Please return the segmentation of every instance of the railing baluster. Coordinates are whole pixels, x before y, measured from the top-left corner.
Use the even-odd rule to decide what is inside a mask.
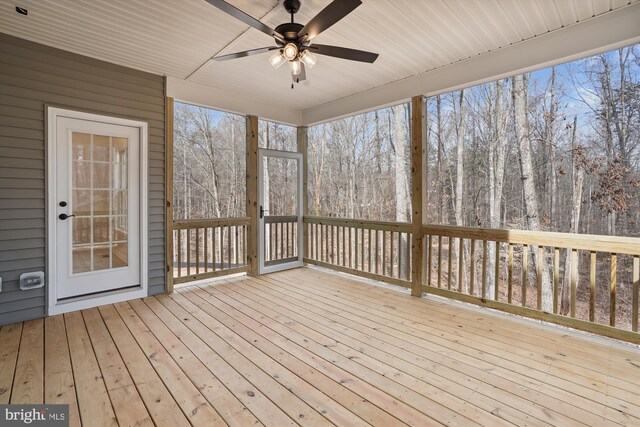
[[[463,292],[464,269],[464,238],[458,238],[459,243],[458,264],[458,292],[461,293]]]
[[[495,267],[494,300],[499,302],[499,296],[500,276],[499,278],[500,270],[500,252],[501,246],[499,241],[495,241]]]
[[[475,256],[475,246],[476,240],[471,238],[470,245],[471,245],[470,252],[470,259],[469,263],[470,267],[470,289],[469,294],[474,296],[475,278],[476,269]]]
[[[353,263],[352,246],[353,248],[352,239],[352,227],[348,227],[348,239],[349,243],[348,256],[348,262],[349,268],[353,268]]]
[[[369,228],[368,231],[367,249],[368,255],[368,267],[367,271],[372,273],[373,248],[372,237],[373,233],[371,228]]]
[[[591,322],[595,322],[595,315],[596,287],[596,278],[597,258],[597,254],[595,251],[591,251],[590,256],[590,284],[589,307],[589,319]]]
[[[543,246],[539,244],[538,249],[538,253],[537,276],[537,309],[542,311],[542,298],[543,294],[542,290],[543,284]]]
[[[216,266],[217,258],[217,253],[216,236],[218,227],[212,227],[212,263],[213,265],[212,270],[214,273],[217,269],[217,264]]]
[[[365,272],[366,264],[365,251],[366,247],[365,242],[366,233],[365,232],[365,228],[361,229],[361,242],[362,246],[361,255],[361,270]]]
[[[638,318],[639,314],[640,282],[640,256],[634,256],[633,261],[633,277],[632,314],[632,331],[638,332],[638,324],[639,320]]]
[[[208,272],[208,240],[209,228],[205,227],[203,231],[204,247],[204,273]]]
[[[427,285],[431,287],[431,278],[432,258],[432,236],[433,235],[429,234],[427,240]]]
[[[187,250],[187,276],[191,275],[191,235],[192,229],[188,229],[187,232],[186,246]]]
[[[234,226],[235,236],[235,261],[236,267],[238,267],[240,263],[239,262],[239,235],[238,226]]]
[[[374,231],[375,237],[375,274],[379,274],[379,232],[380,231],[376,230]]]
[[[572,249],[571,274],[571,317],[576,318],[577,293],[578,269],[578,253],[576,249]]]
[[[559,293],[559,276],[560,250],[557,246],[554,249],[554,271],[553,284],[554,288],[553,305],[553,313],[558,313]]]
[[[200,228],[196,228],[195,230],[196,238],[196,254],[195,252],[196,258],[196,274],[199,274],[200,266],[200,255],[199,257],[200,251]]]
[[[447,290],[451,290],[452,273],[452,269],[453,247],[453,238],[449,236],[448,241],[448,264],[447,268],[448,272],[447,283]]]
[[[224,248],[223,241],[224,227],[222,226],[220,227],[219,228],[219,239],[220,259],[219,257],[220,265],[220,270],[224,269]]]
[[[232,240],[231,227],[229,224],[227,227],[227,235],[228,243],[227,241],[228,249],[228,268],[231,268],[232,248]]]
[[[411,241],[412,237],[411,233],[405,233],[407,234],[406,243],[406,280],[410,281],[412,280],[411,271],[412,258],[411,255]]]
[[[437,287],[441,289],[442,275],[442,236],[438,236],[438,266],[437,271],[438,275],[437,280]]]
[[[507,292],[508,294],[507,298],[510,305],[512,302],[513,280],[513,244],[509,242],[508,249],[508,288]]]
[[[386,238],[387,232],[383,230],[382,233],[382,275],[386,277],[386,270],[387,272],[386,263]]]
[[[617,254],[612,252],[611,257],[611,267],[610,290],[610,326],[615,327],[616,321],[616,298],[617,276]]]
[[[488,298],[487,291],[487,272],[488,250],[488,240],[483,240],[483,249],[482,272],[482,282],[481,280],[482,288],[482,298]]]
[[[346,268],[347,262],[347,250],[346,231],[347,227],[341,227],[342,231],[342,245],[343,249],[342,260],[342,266]]]
[[[521,303],[523,307],[526,307],[526,295],[527,291],[528,271],[528,249],[529,251],[528,245],[524,244],[526,245],[522,245],[522,285],[521,299],[522,299]]]
[[[182,277],[182,264],[183,260],[182,253],[182,230],[178,228],[177,233],[177,254],[178,264],[177,273],[177,277]]]

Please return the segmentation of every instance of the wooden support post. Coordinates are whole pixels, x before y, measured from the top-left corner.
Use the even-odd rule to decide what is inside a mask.
[[[426,202],[425,190],[426,172],[425,152],[426,142],[426,108],[424,96],[420,95],[411,99],[411,131],[412,148],[411,152],[412,198],[412,233],[411,270],[412,280],[411,295],[420,297],[422,293],[424,259],[422,226],[426,212],[425,206]]]
[[[165,257],[166,271],[165,280],[167,293],[172,293],[174,288],[173,277],[173,260],[174,256],[173,251],[173,156],[174,134],[174,99],[168,96],[165,101]]]
[[[307,156],[308,136],[307,127],[297,127],[297,152],[302,154],[302,164],[303,184],[302,193],[303,201],[302,206],[303,210],[302,214],[303,218],[308,215],[308,194],[307,190],[308,186],[308,160]],[[309,257],[309,254],[307,250],[308,234],[307,226],[303,226],[303,247],[304,249],[303,258]]]
[[[259,276],[258,240],[259,236],[258,217],[258,116],[247,116],[246,121],[246,139],[247,151],[246,170],[246,214],[250,219],[249,232],[247,237],[248,243],[247,263],[249,266],[249,275],[254,276]]]

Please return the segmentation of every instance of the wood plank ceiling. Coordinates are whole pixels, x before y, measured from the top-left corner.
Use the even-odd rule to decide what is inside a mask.
[[[202,0],[183,0],[171,2],[160,0],[103,1],[79,2],[72,0],[4,0],[0,5],[0,31],[33,41],[126,66],[256,97],[262,102],[270,102],[297,110],[303,110],[496,50],[607,13],[640,0],[367,0],[349,16],[315,39],[316,43],[331,44],[379,52],[381,57],[373,65],[320,57],[315,68],[307,72],[308,80],[291,91],[289,72],[286,66],[274,71],[268,63],[268,55],[253,56],[223,63],[208,60],[217,54],[273,45],[269,37],[227,16]],[[277,0],[227,0],[232,4],[274,27],[290,19]],[[331,0],[302,0],[302,9],[296,16],[296,22],[305,23]],[[28,8],[29,16],[16,14],[15,6]]]

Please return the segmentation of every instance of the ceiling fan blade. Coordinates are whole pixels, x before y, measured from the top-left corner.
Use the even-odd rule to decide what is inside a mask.
[[[359,50],[335,46],[317,44],[313,44],[307,48],[317,54],[335,57],[350,60],[369,63],[374,63],[377,58],[378,58],[379,54]]]
[[[252,17],[241,10],[223,0],[205,0],[211,5],[221,10],[229,15],[262,32],[279,40],[284,40],[284,37],[279,33],[267,25]]]
[[[292,74],[292,79],[294,83],[298,83],[303,81],[306,80],[306,73],[304,63],[301,63],[301,70],[300,74],[296,75]]]
[[[270,51],[280,49],[277,47],[265,47],[244,51],[223,55],[211,58],[216,61],[224,61],[234,59],[251,56],[268,52]]]
[[[327,6],[307,23],[298,33],[301,42],[309,41],[336,23],[362,4],[361,0],[335,0]]]

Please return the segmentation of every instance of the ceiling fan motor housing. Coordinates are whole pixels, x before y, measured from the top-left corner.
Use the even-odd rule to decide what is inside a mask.
[[[281,45],[291,42],[296,43],[298,39],[298,33],[304,26],[298,23],[283,23],[285,24],[278,25],[275,30],[279,33],[284,37],[284,41],[276,39],[276,42]]]

